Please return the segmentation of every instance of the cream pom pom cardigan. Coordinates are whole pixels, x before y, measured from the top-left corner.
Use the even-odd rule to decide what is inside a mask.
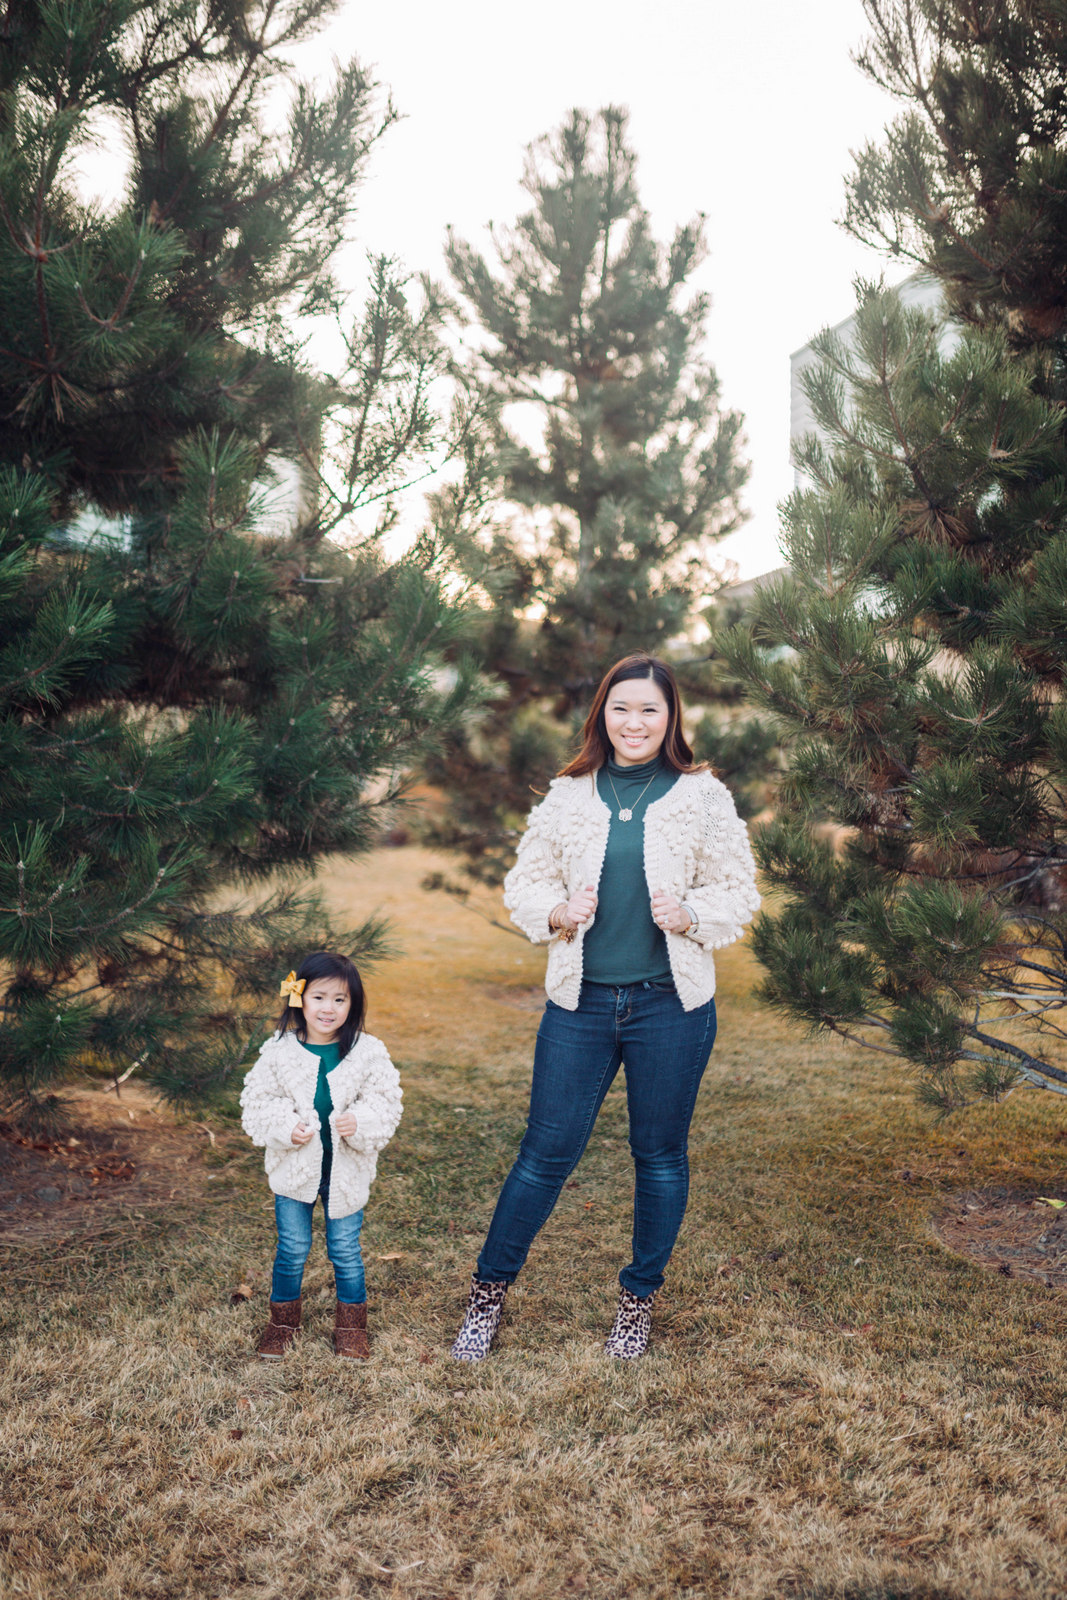
[[[300,1201],[315,1202],[321,1179],[324,1148],[314,1102],[320,1059],[302,1047],[292,1029],[268,1038],[248,1074],[240,1097],[243,1128],[255,1145],[265,1146],[265,1167],[272,1192]],[[381,1040],[362,1032],[347,1055],[327,1075],[333,1107],[331,1118],[333,1155],[327,1208],[330,1218],[344,1218],[364,1208],[376,1173],[378,1152],[389,1142],[401,1119],[402,1097],[399,1076]],[[357,1130],[345,1138],[337,1134],[335,1120],[346,1111],[355,1112]],[[314,1130],[314,1137],[303,1146],[293,1146],[291,1135],[298,1120]]]
[[[726,787],[707,770],[681,774],[668,793],[648,806],[644,818],[644,868],[650,895],[659,889],[687,903],[699,921],[693,934],[665,934],[676,990],[685,1011],[706,1003],[715,993],[714,949],[737,940],[760,904],[748,834]],[[612,814],[597,792],[595,774],[554,779],[544,800],[532,810],[514,865],[504,883],[504,900],[513,920],[534,943],[550,943],[545,987],[550,998],[566,1010],[577,1009],[582,977],[584,936],[595,920],[595,914],[568,944],[548,925],[550,911],[584,887],[599,885]]]

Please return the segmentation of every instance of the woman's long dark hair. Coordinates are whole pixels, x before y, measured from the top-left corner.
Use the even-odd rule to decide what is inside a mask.
[[[583,727],[583,744],[577,756],[560,771],[560,776],[576,777],[595,772],[612,758],[614,750],[607,732],[604,710],[611,689],[625,680],[650,679],[657,684],[667,703],[669,714],[668,726],[660,752],[663,763],[677,773],[706,770],[706,763],[696,763],[682,727],[680,694],[675,676],[670,665],[643,652],[627,656],[615,664],[601,681]]]
[[[340,1059],[344,1059],[353,1047],[364,1027],[366,1004],[363,984],[355,964],[347,956],[318,950],[305,957],[296,972],[296,980],[305,979],[305,990],[312,982],[326,978],[342,979],[348,987],[351,1000],[349,1013],[339,1030],[335,1042],[340,1046]],[[302,1008],[290,1007],[287,1002],[278,1023],[278,1033],[283,1034],[291,1028],[302,1045],[307,1039],[307,1022]]]

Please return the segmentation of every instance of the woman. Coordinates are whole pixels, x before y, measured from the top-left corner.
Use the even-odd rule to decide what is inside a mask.
[[[587,1143],[605,1094],[624,1063],[635,1180],[633,1260],[620,1274],[620,1303],[605,1347],[610,1356],[632,1360],[647,1348],[652,1306],[683,1219],[688,1193],[687,1137],[695,1100],[716,1034],[714,949],[738,938],[759,904],[747,834],[728,792],[705,766],[697,766],[683,732],[677,685],[671,668],[648,655],[630,655],[604,677],[585,722],[582,748],[532,812],[503,896],[513,920],[534,943],[549,943],[546,1007],[537,1037],[528,1125],[516,1160],[502,1190],[472,1281],[465,1319],[451,1352],[456,1361],[478,1361],[487,1355],[499,1323],[505,1296]]]

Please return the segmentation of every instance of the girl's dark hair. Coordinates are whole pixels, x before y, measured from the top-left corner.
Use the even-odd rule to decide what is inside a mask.
[[[322,979],[337,979],[346,982],[351,999],[349,1012],[336,1037],[342,1060],[350,1052],[364,1027],[366,1004],[363,984],[355,964],[347,956],[318,950],[305,957],[296,972],[296,980],[305,979],[305,991],[312,982]],[[287,1000],[278,1023],[278,1033],[283,1034],[291,1027],[300,1043],[306,1043],[307,1031],[306,1019],[302,1008],[290,1007]]]
[[[680,696],[676,679],[671,667],[659,659],[643,653],[628,655],[615,664],[601,681],[583,727],[581,748],[577,756],[560,771],[560,776],[576,777],[595,772],[613,756],[614,750],[607,732],[604,710],[611,689],[623,680],[650,679],[657,684],[667,703],[669,714],[668,726],[660,753],[665,765],[678,773],[705,770],[707,763],[696,763],[682,727]]]

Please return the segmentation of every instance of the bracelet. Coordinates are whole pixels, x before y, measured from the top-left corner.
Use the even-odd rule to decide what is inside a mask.
[[[575,938],[577,929],[566,921],[566,902],[561,902],[564,907],[561,921],[553,920],[559,910],[559,906],[553,908],[548,920],[549,930],[558,934],[560,941],[569,944]]]
[[[684,936],[689,936],[696,933],[699,929],[699,919],[691,906],[684,902],[682,902],[679,908],[685,911],[690,920],[689,925],[684,931]]]

